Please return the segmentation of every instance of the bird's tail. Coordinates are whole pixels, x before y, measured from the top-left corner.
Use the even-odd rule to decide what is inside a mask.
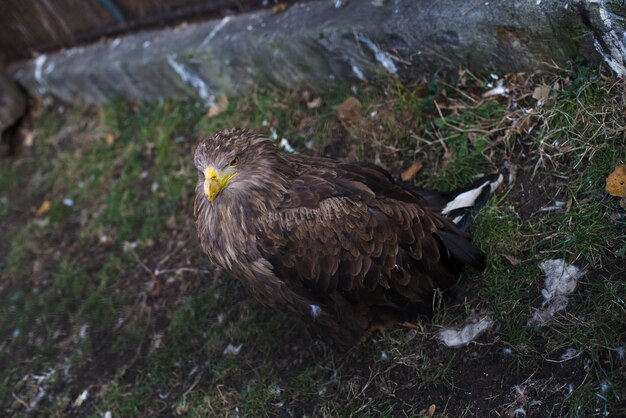
[[[467,231],[473,222],[476,215],[480,209],[486,205],[491,196],[504,180],[504,173],[501,172],[488,175],[482,177],[465,187],[450,192],[444,193],[422,189],[416,190],[417,194],[424,199],[426,204],[431,207],[439,209],[443,215],[450,219],[463,231]]]

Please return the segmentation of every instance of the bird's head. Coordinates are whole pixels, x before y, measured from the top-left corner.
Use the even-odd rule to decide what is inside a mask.
[[[221,195],[233,192],[245,192],[255,185],[260,186],[271,180],[274,174],[272,169],[276,162],[281,158],[276,147],[267,138],[243,129],[225,129],[217,132],[200,142],[194,154],[194,161],[199,173],[198,191],[202,193],[211,204]]]

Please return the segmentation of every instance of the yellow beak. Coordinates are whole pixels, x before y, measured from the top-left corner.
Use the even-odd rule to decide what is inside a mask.
[[[205,168],[204,175],[205,178],[203,187],[205,195],[209,201],[209,202],[213,203],[218,194],[227,186],[229,182],[236,174],[235,173],[225,176],[212,167]]]

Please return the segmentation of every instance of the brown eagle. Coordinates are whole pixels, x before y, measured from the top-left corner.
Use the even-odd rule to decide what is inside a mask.
[[[435,289],[446,289],[459,278],[465,265],[481,269],[484,265],[484,254],[468,240],[465,230],[477,205],[485,202],[502,180],[502,175],[486,176],[470,187],[446,194],[418,189],[396,182],[388,172],[376,165],[362,162],[342,162],[328,158],[284,154],[266,137],[241,129],[221,130],[200,142],[193,156],[199,175],[194,208],[197,230],[203,249],[214,263],[241,279],[260,302],[272,308],[286,308],[310,322],[318,334],[342,346],[350,346],[369,329],[387,324],[390,320],[405,320],[430,304]]]

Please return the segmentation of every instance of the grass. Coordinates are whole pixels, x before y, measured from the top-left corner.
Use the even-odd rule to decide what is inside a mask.
[[[100,108],[67,108],[52,103],[34,118],[35,146],[0,167],[0,223],[7,236],[0,244],[0,336],[0,404],[5,415],[100,416],[110,410],[114,416],[428,416],[428,408],[435,404],[436,417],[506,415],[520,407],[538,416],[594,416],[605,410],[616,416],[623,412],[624,374],[624,323],[626,284],[623,275],[626,224],[617,200],[604,195],[604,178],[626,155],[622,133],[625,83],[606,78],[593,69],[581,69],[576,75],[505,76],[511,97],[481,98],[487,84],[465,73],[454,85],[437,82],[409,85],[398,82],[318,93],[258,91],[231,101],[223,114],[209,118],[201,105],[191,102],[108,103]],[[191,156],[197,137],[231,125],[249,127],[279,141],[285,137],[298,152],[376,161],[397,175],[417,159],[425,165],[412,181],[420,186],[450,190],[507,164],[518,177],[481,212],[472,231],[474,240],[488,255],[488,268],[483,274],[473,273],[458,286],[466,300],[444,304],[434,317],[418,318],[415,330],[395,329],[341,354],[311,338],[303,327],[286,314],[269,312],[253,300],[238,281],[214,269],[199,249],[191,219],[195,173]],[[537,265],[547,258],[562,258],[586,270],[566,310],[545,327],[525,326],[533,308],[541,306],[543,278]],[[498,325],[477,343],[461,349],[444,348],[436,339],[440,326],[462,324],[468,316],[490,313]],[[336,107],[352,94],[360,101],[360,116],[350,121],[338,120]],[[548,101],[539,106],[529,94],[537,84],[555,86]],[[581,351],[575,359],[563,361],[559,358],[568,347]],[[520,405],[515,386],[526,390],[527,403]],[[227,345],[242,346],[238,355],[223,354]],[[90,395],[80,406],[74,402],[86,388]],[[34,212],[48,199],[50,209],[39,216]]]

